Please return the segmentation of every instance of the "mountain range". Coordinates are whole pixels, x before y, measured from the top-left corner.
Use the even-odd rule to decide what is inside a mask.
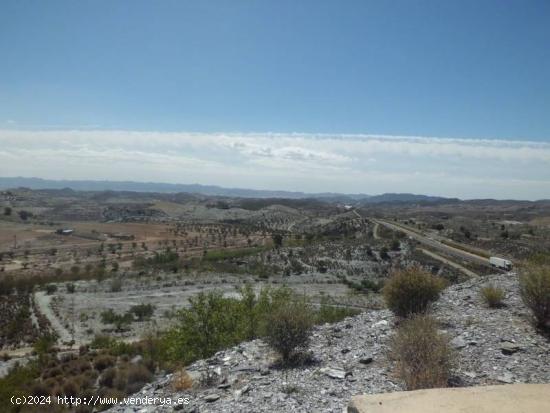
[[[298,199],[310,198],[324,200],[348,202],[355,201],[370,203],[401,202],[420,202],[424,203],[455,202],[460,199],[405,193],[387,193],[379,195],[334,193],[330,192],[322,193],[311,193],[277,190],[262,190],[238,188],[226,188],[213,185],[164,183],[148,182],[120,181],[72,180],[54,180],[31,177],[0,177],[0,189],[20,188],[21,187],[38,190],[49,189],[69,189],[81,191],[124,191],[170,193],[189,193],[216,196],[248,198],[275,198]]]

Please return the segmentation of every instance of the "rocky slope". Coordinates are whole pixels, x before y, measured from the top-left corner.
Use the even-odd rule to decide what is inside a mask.
[[[392,366],[386,355],[389,340],[394,331],[395,318],[388,310],[377,310],[362,314],[333,325],[324,325],[317,328],[313,335],[311,348],[314,361],[307,366],[284,370],[274,367],[275,356],[260,339],[218,353],[212,358],[194,363],[186,370],[197,380],[208,371],[213,372],[214,384],[199,389],[175,391],[172,386],[173,377],[168,375],[144,387],[137,397],[190,397],[190,404],[183,406],[115,406],[110,412],[154,411],[167,412],[177,410],[187,412],[342,412],[354,394],[388,392],[404,389],[402,385],[392,374]],[[550,383],[550,342],[536,332],[529,321],[529,313],[520,300],[516,273],[509,273],[474,279],[448,288],[434,308],[434,313],[452,339],[452,344],[459,352],[459,363],[451,384],[457,386],[483,385],[505,383]],[[506,290],[505,307],[497,309],[488,309],[480,299],[479,290],[490,281]]]

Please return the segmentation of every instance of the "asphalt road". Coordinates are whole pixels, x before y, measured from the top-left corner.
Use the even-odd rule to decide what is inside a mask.
[[[373,222],[383,225],[393,230],[403,232],[411,238],[425,245],[453,256],[461,258],[471,262],[473,262],[484,265],[490,266],[489,260],[487,258],[444,244],[437,240],[394,224],[389,222],[377,219],[372,219]]]

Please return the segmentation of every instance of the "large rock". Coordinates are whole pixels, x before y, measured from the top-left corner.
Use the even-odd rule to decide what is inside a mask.
[[[501,348],[502,353],[506,355],[511,355],[519,351],[521,348],[520,346],[516,344],[511,342],[506,341],[502,343]]]
[[[347,409],[347,413],[438,413],[442,412],[449,413],[537,413],[550,412],[550,384],[518,384],[511,385],[437,389],[355,396]]]

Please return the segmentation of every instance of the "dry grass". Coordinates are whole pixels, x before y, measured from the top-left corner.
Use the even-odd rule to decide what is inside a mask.
[[[544,263],[542,264],[529,264],[524,267],[520,279],[520,283],[521,295],[524,302],[531,311],[539,328],[550,329],[550,264]]]
[[[455,354],[450,346],[448,337],[439,332],[436,320],[429,316],[423,315],[414,317],[404,322],[391,341],[390,357],[396,362],[396,374],[405,384],[408,390],[446,387],[454,364]]]
[[[504,296],[505,298],[505,293],[503,289],[490,284],[482,288],[480,292],[482,298],[487,305],[491,308],[497,308],[502,307]]]
[[[414,314],[427,312],[430,304],[438,299],[440,293],[443,289],[445,285],[444,280],[418,267],[412,267],[404,270],[400,270],[393,273],[392,277],[387,281],[383,289],[384,298],[388,307],[397,315],[403,317],[408,317]]]
[[[268,327],[265,338],[269,345],[280,354],[284,364],[292,364],[296,354],[307,349],[313,324],[313,315],[309,307],[303,303],[294,302],[283,305],[275,309],[269,314],[267,323]]]
[[[172,378],[171,385],[173,391],[180,391],[187,390],[192,388],[194,383],[193,380],[189,374],[185,369],[181,369],[175,373]]]

